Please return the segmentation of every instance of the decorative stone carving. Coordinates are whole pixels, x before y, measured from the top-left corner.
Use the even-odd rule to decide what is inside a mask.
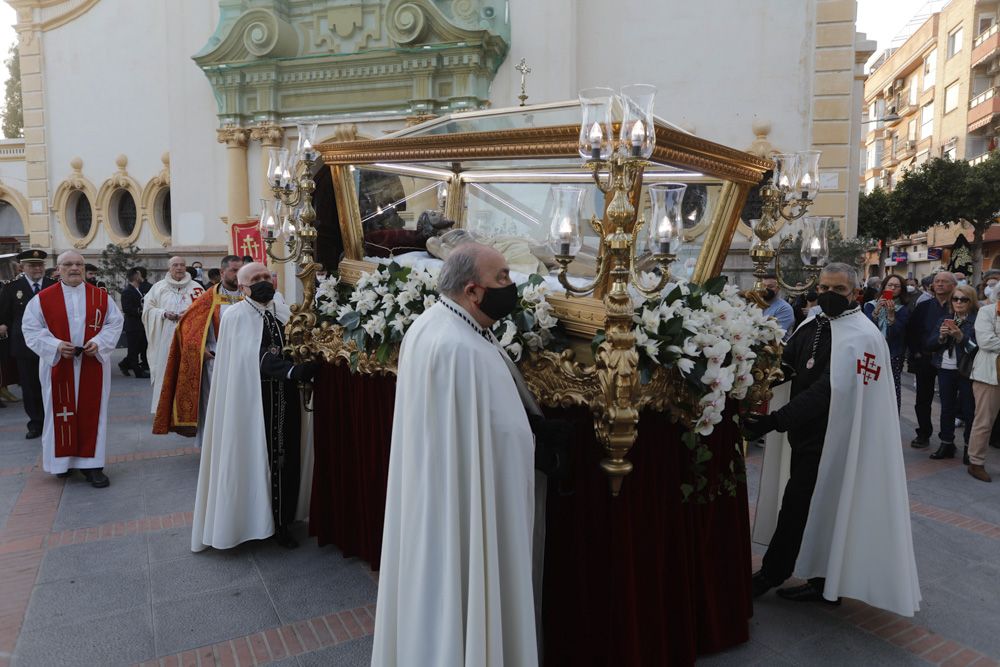
[[[243,127],[263,119],[280,124],[285,120],[304,116],[351,117],[368,111],[405,117],[487,106],[490,85],[508,50],[509,28],[505,12],[494,7],[500,0],[357,0],[340,4],[273,0],[268,5],[245,9],[246,4],[221,0],[220,25],[204,50],[193,58],[205,72],[215,92],[221,121]]]
[[[249,130],[230,124],[226,124],[225,126],[217,130],[217,142],[226,144],[228,148],[246,148],[250,133]]]
[[[264,121],[260,123],[255,127],[250,130],[250,139],[261,143],[263,147],[267,148],[274,147],[281,147],[284,136],[284,128],[276,124]]]

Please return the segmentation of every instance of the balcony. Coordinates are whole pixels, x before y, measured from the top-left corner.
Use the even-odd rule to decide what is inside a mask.
[[[969,110],[967,118],[967,131],[972,132],[990,123],[993,117],[1000,112],[1000,97],[996,94],[998,89],[994,87],[987,90],[971,99],[969,105]]]
[[[973,43],[973,49],[971,57],[972,67],[979,66],[988,60],[1000,50],[1000,24],[995,24],[978,36],[977,36]]]
[[[972,166],[979,164],[986,161],[991,156],[992,152],[988,151],[967,161]]]
[[[6,139],[0,140],[0,161],[8,162],[9,161],[23,161],[25,148],[24,141],[21,137],[14,139]]]

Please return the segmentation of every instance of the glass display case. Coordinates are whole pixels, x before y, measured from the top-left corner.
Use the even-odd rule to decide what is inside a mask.
[[[582,247],[566,271],[572,280],[592,278],[600,241],[587,219],[604,217],[607,201],[578,151],[580,103],[569,102],[452,114],[411,127],[379,139],[322,144],[318,148],[332,175],[344,253],[338,269],[349,283],[381,257],[392,256],[402,264],[434,259],[426,249],[427,237],[439,235],[449,225],[469,231],[484,242],[518,245],[521,257],[528,251],[538,263],[522,262],[512,269],[551,274],[558,268],[547,240],[552,222],[554,188],[563,184],[581,188]],[[748,192],[771,166],[767,160],[696,137],[663,120],[655,118],[656,145],[631,196],[639,219],[650,219],[649,185],[679,181],[688,185],[683,202],[683,235],[670,273],[676,277],[700,282],[720,272]],[[556,302],[557,313],[571,332],[587,337],[597,330],[602,290],[589,297],[573,298],[578,307]],[[643,241],[638,246],[640,267],[647,250]]]

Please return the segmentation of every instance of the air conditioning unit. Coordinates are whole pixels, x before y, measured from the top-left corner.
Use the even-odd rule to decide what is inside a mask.
[[[903,89],[905,85],[905,79],[901,78],[896,79],[893,85],[893,89],[898,91]]]
[[[905,142],[905,146],[907,150],[915,150],[917,142],[914,140],[909,140]]]
[[[1000,71],[1000,59],[994,59],[988,66],[986,70],[986,74],[994,74]]]
[[[889,170],[885,169],[881,169],[879,172],[879,178],[882,179],[888,179],[889,177]]]

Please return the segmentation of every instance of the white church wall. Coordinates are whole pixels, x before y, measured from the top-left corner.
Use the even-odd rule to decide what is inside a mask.
[[[602,85],[616,89],[633,82],[657,85],[656,114],[687,129],[694,128],[697,135],[737,148],[747,148],[754,138],[751,127],[755,117],[772,122],[771,143],[786,150],[807,149],[810,139],[815,1],[791,2],[787,0],[728,0],[716,3],[680,2],[649,2],[645,0],[510,0],[513,48],[495,78],[490,96],[494,107],[516,106],[521,76],[513,67],[524,57],[532,69],[527,80],[529,104],[575,99],[580,88]]]
[[[115,158],[121,153],[128,157],[127,171],[142,188],[163,169],[162,154],[170,154],[172,229],[171,246],[226,246],[228,233],[219,216],[225,215],[225,147],[216,142],[216,108],[209,82],[190,57],[206,44],[218,20],[218,4],[201,0],[164,0],[138,3],[130,0],[104,0],[80,17],[44,35],[45,95],[50,193],[71,173],[70,160],[75,156],[83,159],[83,174],[97,188],[116,172]],[[142,227],[135,241],[141,248],[164,250],[161,241],[153,232],[151,219]],[[73,241],[52,215],[53,245],[59,248],[71,246]],[[98,251],[112,240],[102,225],[87,248]],[[99,48],[93,42],[95,34],[103,37]]]

